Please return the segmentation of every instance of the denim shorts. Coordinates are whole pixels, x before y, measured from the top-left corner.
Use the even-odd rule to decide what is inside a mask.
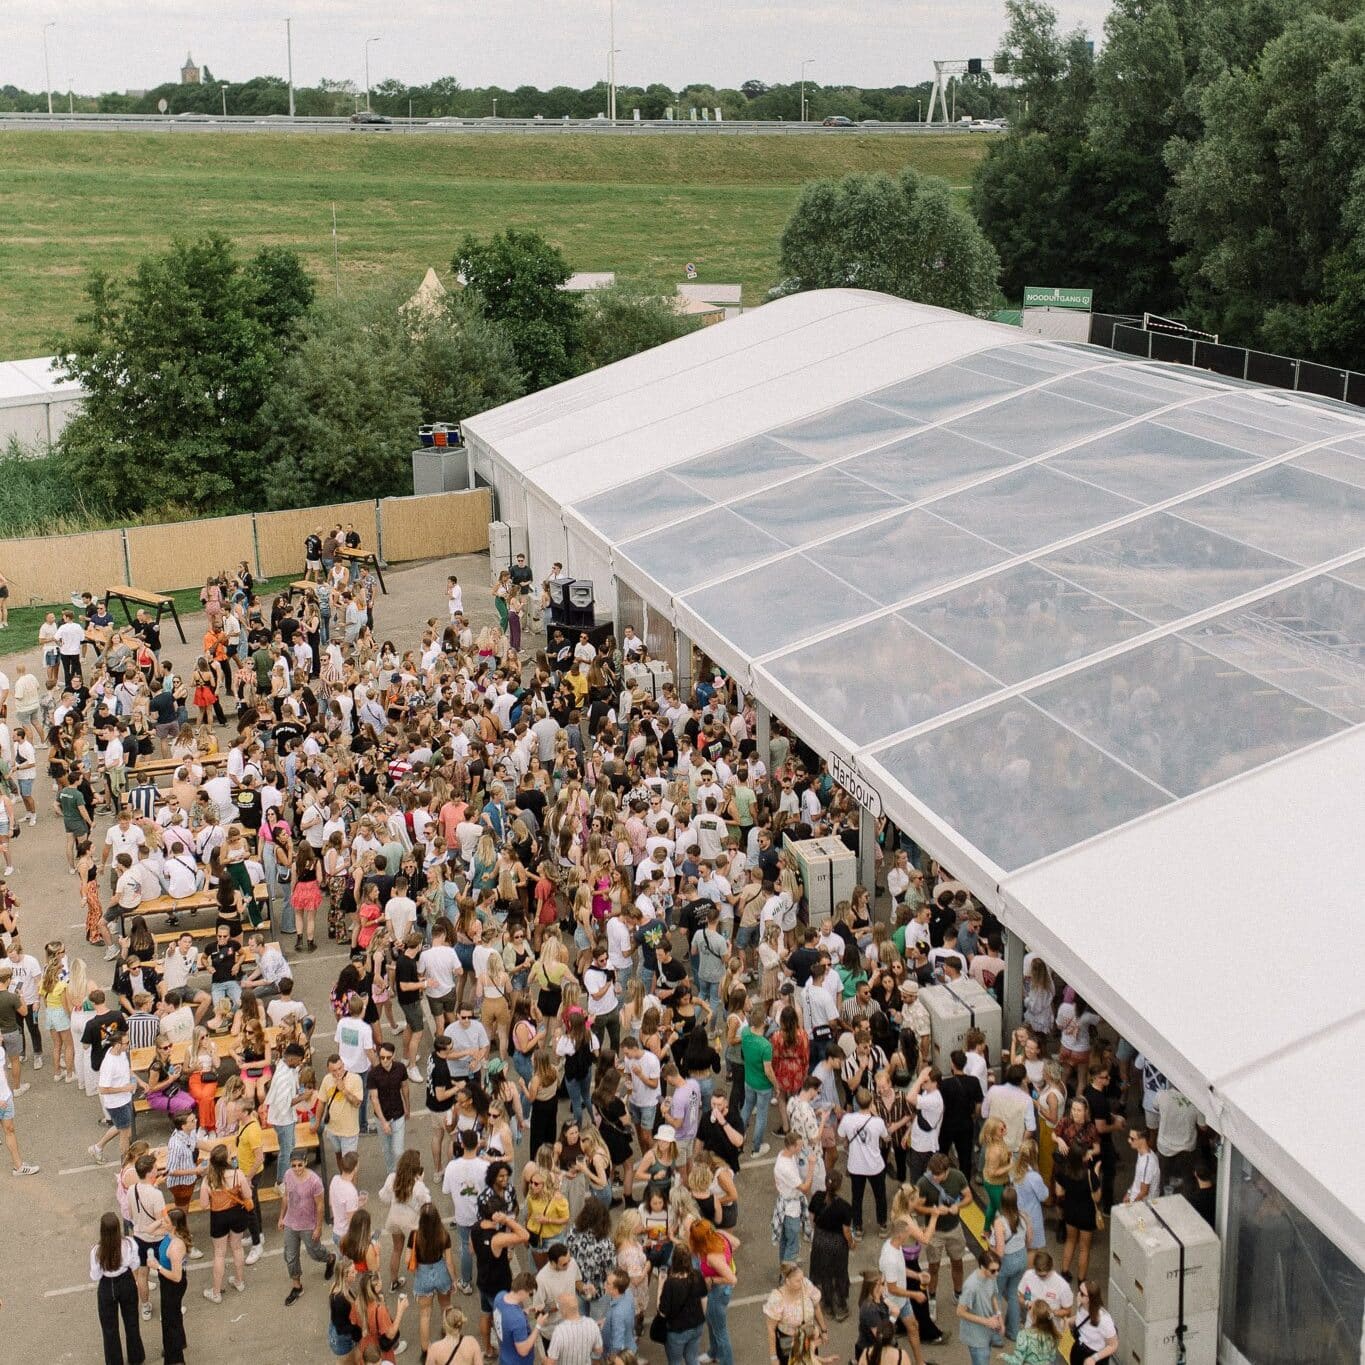
[[[351,1356],[355,1348],[355,1343],[346,1335],[340,1332],[335,1325],[329,1321],[328,1328],[328,1343],[334,1357],[342,1359]]]
[[[133,1118],[133,1104],[129,1102],[119,1106],[106,1108],[106,1112],[109,1120],[113,1127],[121,1131],[126,1130],[131,1130]]]
[[[46,1007],[45,1012],[45,1022],[48,1029],[53,1032],[63,1032],[70,1029],[71,1024],[70,1015],[64,1007]]]
[[[0,1103],[0,1122],[13,1121],[16,1115],[15,1105],[12,1097],[11,1099]]]
[[[419,1265],[413,1276],[412,1291],[415,1296],[420,1297],[450,1293],[454,1287],[444,1259],[438,1261]]]
[[[658,1109],[657,1105],[642,1107],[631,1102],[628,1106],[630,1115],[638,1127],[646,1131],[652,1131],[657,1115]]]

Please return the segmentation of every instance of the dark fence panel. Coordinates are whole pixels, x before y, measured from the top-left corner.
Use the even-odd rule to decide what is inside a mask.
[[[1113,329],[1112,348],[1126,354],[1147,358],[1151,335],[1140,328],[1122,324],[1116,324]]]
[[[1184,364],[1193,364],[1195,352],[1195,341],[1191,338],[1154,331],[1150,333],[1151,339],[1151,359]]]
[[[1365,407],[1365,373],[1352,372],[1348,383],[1346,401],[1359,406]]]
[[[1246,360],[1245,348],[1224,345],[1206,341],[1197,341],[1195,348],[1194,364],[1198,367],[1206,369],[1221,376],[1239,379],[1243,377]]]
[[[1294,359],[1252,350],[1248,354],[1247,378],[1253,382],[1286,389],[1295,388],[1296,366]]]
[[[1347,371],[1302,360],[1299,364],[1298,383],[1298,391],[1338,399],[1344,398]]]
[[[1090,343],[1115,350],[1114,334],[1115,328],[1120,325],[1132,327],[1140,320],[1130,315],[1114,315],[1099,313],[1091,313],[1089,338]]]

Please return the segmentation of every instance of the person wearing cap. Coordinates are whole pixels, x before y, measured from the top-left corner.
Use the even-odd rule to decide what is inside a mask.
[[[899,1015],[902,1053],[909,1059],[912,1066],[928,1064],[931,1056],[931,1022],[927,1009],[919,999],[920,984],[911,976],[900,982],[899,992],[901,997]]]

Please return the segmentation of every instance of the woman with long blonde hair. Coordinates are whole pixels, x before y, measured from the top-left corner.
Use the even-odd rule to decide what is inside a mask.
[[[379,1192],[379,1197],[390,1205],[384,1226],[391,1238],[390,1271],[391,1289],[396,1292],[404,1283],[400,1274],[402,1254],[407,1239],[416,1228],[423,1207],[431,1202],[431,1194],[421,1177],[423,1168],[421,1152],[409,1147],[400,1155],[395,1170],[389,1174]]]

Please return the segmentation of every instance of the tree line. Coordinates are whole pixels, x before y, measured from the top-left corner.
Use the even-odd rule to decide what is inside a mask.
[[[544,90],[534,87],[464,86],[452,75],[421,85],[409,85],[392,78],[378,83],[369,91],[373,110],[393,117],[477,119],[496,115],[501,118],[592,119],[607,112],[609,90],[604,81],[582,89],[563,85]],[[678,118],[688,119],[691,109],[721,110],[724,119],[797,121],[801,115],[801,83],[772,84],[752,78],[735,89],[698,81],[676,89],[660,84],[617,86],[617,116],[629,119],[638,107],[642,119],[662,119],[670,107]],[[928,114],[931,82],[876,89],[806,82],[806,118],[817,121],[831,115],[888,122],[914,122]],[[135,95],[114,92],[72,96],[76,112],[153,114],[164,99],[169,113],[221,114],[224,83],[205,66],[198,86],[169,82]],[[226,81],[228,114],[267,117],[289,113],[287,82],[276,76],[259,76],[243,81]],[[993,118],[1009,116],[1014,106],[1013,92],[986,73],[961,78],[952,100],[958,117]],[[295,87],[295,111],[301,117],[346,116],[363,104],[365,91],[352,81],[326,79],[313,86]],[[46,93],[0,87],[0,111],[37,112],[47,110]],[[53,99],[59,110],[68,108],[64,91]]]
[[[1010,23],[1005,45],[1020,101],[1009,135],[993,144],[973,184],[972,207],[999,254],[1003,291],[1017,300],[1025,283],[1090,286],[1104,311],[1171,314],[1233,343],[1365,371],[1365,0],[1113,0],[1098,56],[1083,30],[1061,31],[1055,10],[1041,0],[1007,0]]]

